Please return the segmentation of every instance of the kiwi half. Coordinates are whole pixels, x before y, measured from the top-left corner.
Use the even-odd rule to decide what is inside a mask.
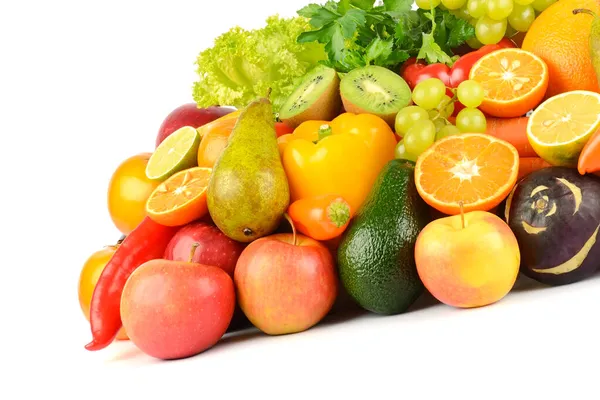
[[[346,111],[354,113],[367,113],[377,115],[386,121],[389,125],[393,127],[396,115],[400,110],[410,104],[411,100],[411,89],[403,78],[399,75],[388,69],[378,66],[367,66],[352,70],[342,78],[340,86],[341,97]]]
[[[303,78],[301,82],[286,100],[281,107],[279,113],[279,118],[289,126],[295,128],[303,122],[309,120],[331,120],[337,116],[342,105],[339,89],[340,79],[337,73],[334,69],[322,65],[318,65],[307,73]]]

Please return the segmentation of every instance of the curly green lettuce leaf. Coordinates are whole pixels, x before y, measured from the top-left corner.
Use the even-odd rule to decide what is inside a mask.
[[[244,107],[254,100],[266,94],[271,89],[270,99],[276,110],[291,93],[302,76],[312,68],[327,58],[323,45],[315,42],[303,44],[297,42],[297,36],[311,29],[308,19],[303,17],[285,18],[274,15],[266,19],[266,26],[260,29],[246,30],[236,27],[218,37],[212,47],[201,52],[196,60],[198,79],[193,86],[193,97],[199,108],[214,105],[233,106],[239,108]]]

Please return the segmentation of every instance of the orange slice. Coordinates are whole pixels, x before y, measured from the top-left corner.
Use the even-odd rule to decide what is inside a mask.
[[[473,66],[469,74],[469,79],[479,82],[483,87],[485,95],[482,104],[478,107],[483,112],[494,117],[519,117],[538,106],[544,98],[548,85],[549,77],[547,64],[541,58],[530,52],[515,48],[507,48],[488,53],[478,60]]]
[[[501,203],[510,192],[516,183],[519,167],[519,155],[515,147],[509,143],[486,134],[467,133],[447,137],[436,142],[416,159],[415,179],[418,192],[425,202],[437,210],[447,215],[460,215],[462,202],[464,212],[475,211],[490,211]]]
[[[156,188],[149,197],[146,204],[146,210],[148,217],[160,224],[167,226],[181,226],[203,217],[207,214],[208,210],[207,205],[207,187],[211,178],[212,169],[201,167],[195,167],[178,172],[170,177]]]

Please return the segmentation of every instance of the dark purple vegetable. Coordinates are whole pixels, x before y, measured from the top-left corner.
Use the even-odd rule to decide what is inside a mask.
[[[505,219],[517,237],[521,254],[521,271],[526,275],[542,283],[553,286],[569,284],[588,278],[600,268],[600,178],[589,175],[581,176],[576,169],[561,167],[549,167],[529,174],[516,185],[506,202]]]

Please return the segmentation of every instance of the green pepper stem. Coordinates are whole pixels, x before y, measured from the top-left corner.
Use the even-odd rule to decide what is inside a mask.
[[[327,124],[324,124],[320,126],[318,133],[318,141],[319,141],[331,135],[332,134],[332,130],[331,126]]]
[[[350,218],[350,208],[348,204],[345,200],[339,198],[330,203],[327,209],[327,218],[336,228],[340,228],[348,222]]]
[[[193,262],[193,258],[195,254],[196,250],[199,245],[198,241],[197,243],[196,241],[192,246],[190,253],[188,262],[192,263]]]

